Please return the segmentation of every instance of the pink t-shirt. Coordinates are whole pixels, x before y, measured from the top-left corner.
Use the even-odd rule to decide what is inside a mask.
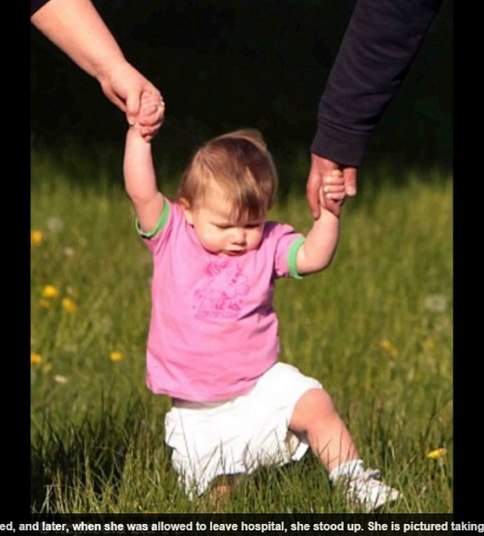
[[[147,349],[147,385],[153,392],[195,402],[212,402],[230,399],[248,391],[262,374],[276,362],[279,351],[278,321],[272,306],[274,282],[277,277],[298,276],[296,269],[296,254],[304,238],[288,225],[271,222],[265,224],[262,241],[258,248],[238,257],[223,257],[210,253],[202,247],[192,227],[186,221],[180,206],[165,200],[163,213],[155,230],[151,233],[140,233],[153,256],[152,307]]]

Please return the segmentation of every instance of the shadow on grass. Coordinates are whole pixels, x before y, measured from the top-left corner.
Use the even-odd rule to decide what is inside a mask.
[[[67,511],[64,506],[76,503],[75,497],[83,490],[94,495],[99,499],[109,490],[110,500],[115,503],[123,475],[127,454],[139,435],[144,421],[140,416],[144,411],[140,401],[135,401],[122,411],[118,408],[113,410],[108,400],[103,400],[101,411],[97,411],[94,415],[86,413],[78,425],[67,421],[61,424],[55,424],[49,414],[44,413],[31,448],[31,512],[54,512]]]

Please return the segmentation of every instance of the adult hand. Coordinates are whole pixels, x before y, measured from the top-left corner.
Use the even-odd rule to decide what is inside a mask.
[[[147,92],[151,94],[160,101],[164,102],[158,89],[138,71],[130,64],[126,61],[112,69],[106,73],[102,73],[97,76],[99,82],[106,97],[125,113],[128,122],[131,126],[138,121],[138,116],[140,108],[141,96],[143,92]],[[163,117],[155,121],[155,116],[148,116],[139,122],[142,136],[148,141],[155,135],[162,123]]]
[[[50,0],[32,15],[31,20],[38,30],[69,56],[80,68],[98,80],[105,96],[125,113],[129,123],[134,124],[138,117],[141,95],[145,91],[153,93],[156,97],[160,97],[159,91],[139,72],[126,60],[116,40],[90,0]],[[153,116],[149,122],[141,123],[141,133],[148,142],[161,125],[160,121],[153,123]]]
[[[306,186],[307,198],[312,214],[315,219],[319,217],[320,213],[320,192],[324,196],[324,192],[322,192],[323,178],[331,175],[333,170],[339,170],[342,172],[345,186],[345,196],[352,197],[356,195],[357,191],[357,167],[343,166],[333,161],[317,155],[313,153],[311,156],[311,165]],[[338,203],[341,205],[344,200],[344,198]],[[339,206],[336,211],[339,215]]]

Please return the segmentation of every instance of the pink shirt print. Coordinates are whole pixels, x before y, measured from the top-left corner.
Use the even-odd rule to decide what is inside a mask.
[[[249,292],[248,278],[242,272],[242,268],[239,262],[232,262],[227,258],[215,259],[207,264],[204,269],[204,277],[196,284],[194,292],[194,300],[195,318],[213,317],[226,318],[236,318],[241,309],[245,297]]]
[[[140,234],[153,256],[153,275],[151,285],[151,317],[147,348],[147,387],[156,393],[194,402],[211,402],[227,400],[250,390],[260,376],[276,362],[279,353],[278,322],[272,303],[275,279],[279,277],[298,276],[295,266],[296,253],[304,238],[288,225],[271,222],[265,224],[262,241],[258,248],[238,257],[223,257],[210,253],[202,247],[192,227],[187,223],[180,207],[165,200],[164,210],[157,227],[152,234]]]

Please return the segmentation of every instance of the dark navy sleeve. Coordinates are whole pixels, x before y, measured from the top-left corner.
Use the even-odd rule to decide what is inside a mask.
[[[319,105],[317,131],[311,147],[311,152],[342,164],[357,166],[361,164],[367,144],[374,129],[404,80],[411,64],[422,44],[429,27],[442,4],[442,0],[358,0],[339,49]]]
[[[45,4],[50,0],[31,0],[30,13],[31,16]]]

